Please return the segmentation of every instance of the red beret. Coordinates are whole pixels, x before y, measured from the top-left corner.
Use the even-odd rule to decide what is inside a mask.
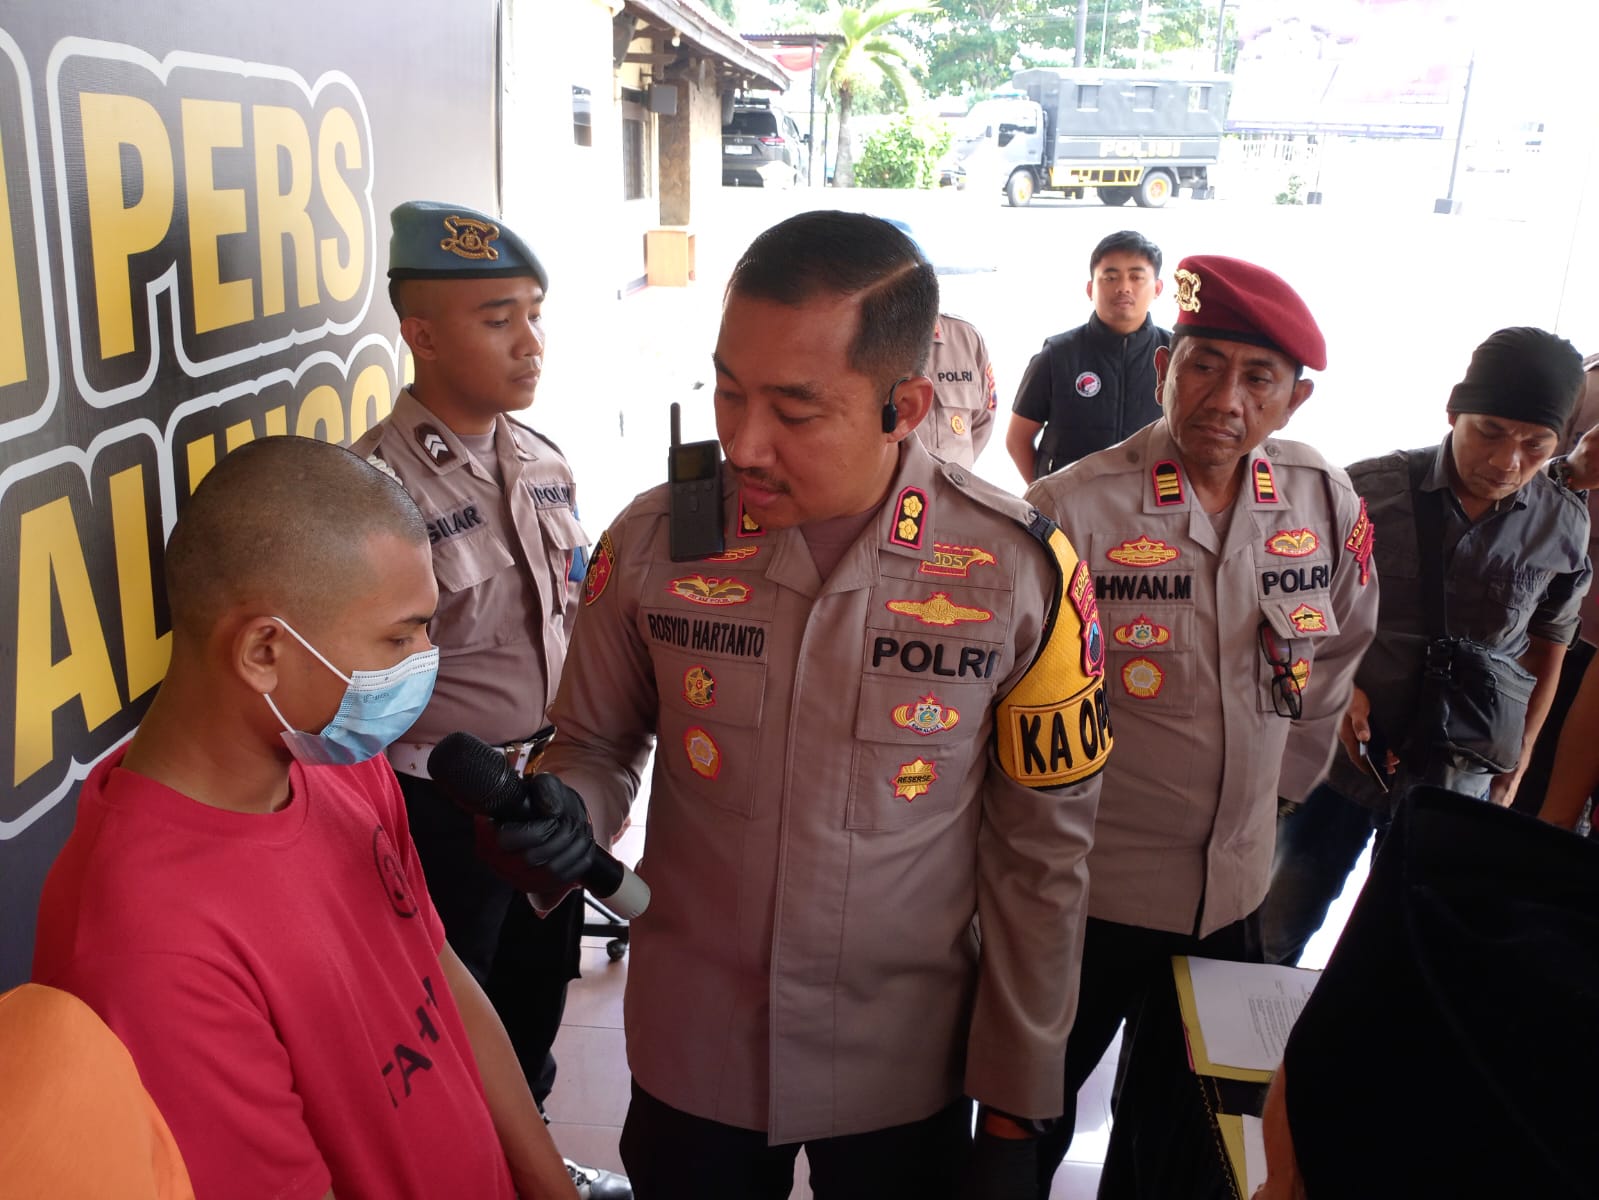
[[[1215,255],[1200,255],[1183,258],[1173,275],[1177,286],[1178,328],[1194,335],[1246,342],[1277,350],[1301,365],[1318,371],[1326,369],[1326,346],[1322,333],[1304,301],[1284,280],[1269,270],[1239,259]]]

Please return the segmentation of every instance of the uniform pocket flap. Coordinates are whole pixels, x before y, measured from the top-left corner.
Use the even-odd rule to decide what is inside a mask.
[[[589,539],[570,508],[562,507],[551,507],[538,509],[538,518],[548,544],[564,551],[589,546]]]
[[[509,550],[489,528],[483,527],[464,536],[453,537],[435,544],[432,549],[434,571],[440,588],[447,592],[463,592],[475,587],[499,572],[513,566],[515,559]]]

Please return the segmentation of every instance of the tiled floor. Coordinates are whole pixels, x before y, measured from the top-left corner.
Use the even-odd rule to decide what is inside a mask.
[[[558,1082],[548,1104],[554,1138],[564,1154],[577,1161],[617,1171],[622,1169],[617,1145],[627,1105],[629,1082],[622,1025],[622,999],[628,960],[613,962],[607,958],[604,939],[586,938],[582,961],[583,978],[571,985],[564,1023],[554,1051],[559,1065]],[[1080,1094],[1076,1133],[1068,1160],[1056,1177],[1051,1200],[1093,1200],[1109,1135],[1109,1102],[1120,1037]],[[1306,950],[1305,966],[1321,966],[1365,877],[1366,861],[1364,857],[1322,931]],[[639,811],[635,825],[617,845],[618,858],[634,863],[642,849],[644,814]],[[795,1200],[811,1200],[802,1160],[796,1172]]]

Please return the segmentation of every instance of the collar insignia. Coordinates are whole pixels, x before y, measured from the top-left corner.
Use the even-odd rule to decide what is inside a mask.
[[[1182,504],[1184,499],[1183,487],[1180,471],[1176,461],[1166,460],[1156,464],[1152,469],[1152,476],[1155,494],[1155,504],[1160,507]]]
[[[436,466],[442,466],[452,461],[455,455],[448,443],[437,428],[425,423],[417,426],[414,432],[415,439],[423,451]]]
[[[739,515],[738,528],[736,536],[740,538],[760,537],[765,533],[764,528],[745,510],[742,490],[739,492]]]
[[[1253,460],[1252,475],[1255,498],[1256,502],[1262,504],[1278,504],[1278,498],[1271,465],[1265,458]]]
[[[900,494],[890,538],[891,543],[913,549],[921,547],[927,512],[926,494],[922,490],[912,487],[905,487]]]

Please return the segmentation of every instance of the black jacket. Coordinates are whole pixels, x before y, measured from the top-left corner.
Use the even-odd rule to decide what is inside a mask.
[[[1118,443],[1161,415],[1155,392],[1155,348],[1170,345],[1171,335],[1146,315],[1145,323],[1131,334],[1118,335],[1092,314],[1087,323],[1047,339],[1024,373],[1012,411],[1045,426],[1035,458],[1035,476],[1040,478],[1088,455]]]

